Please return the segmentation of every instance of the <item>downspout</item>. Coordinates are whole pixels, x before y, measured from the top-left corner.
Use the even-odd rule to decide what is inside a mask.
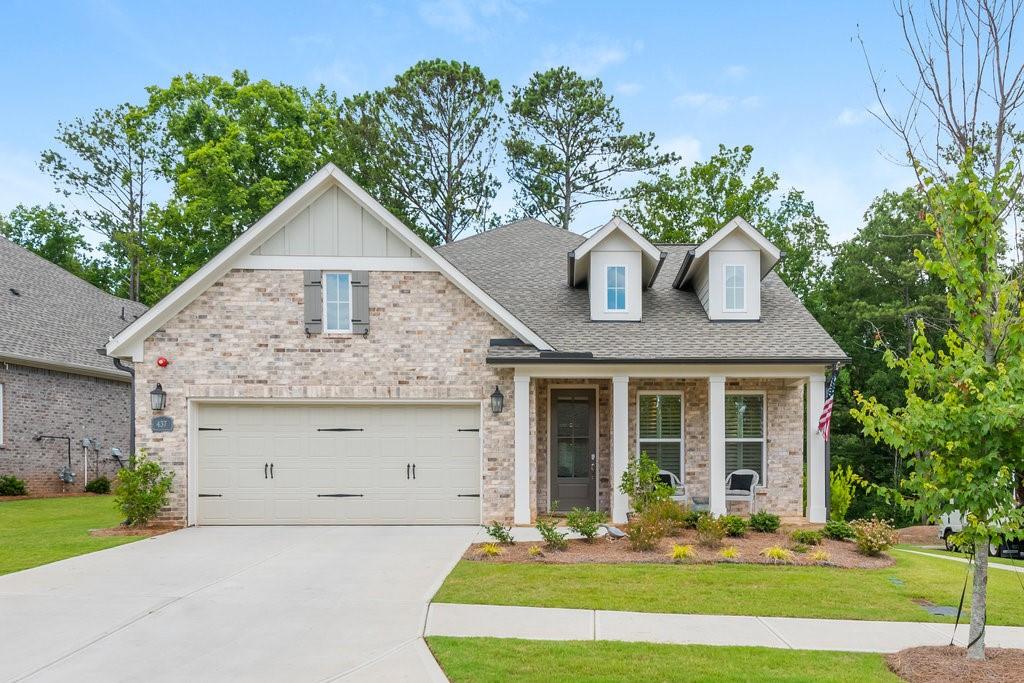
[[[134,458],[135,452],[136,430],[135,418],[136,410],[136,406],[135,402],[136,398],[135,373],[133,367],[123,364],[119,358],[113,358],[113,364],[117,369],[128,373],[131,377],[130,418],[130,432],[129,455]]]

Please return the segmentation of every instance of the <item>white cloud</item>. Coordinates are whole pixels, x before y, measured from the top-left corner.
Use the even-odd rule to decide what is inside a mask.
[[[752,109],[761,106],[761,99],[757,96],[750,96],[740,97],[703,92],[689,92],[677,96],[674,100],[676,105],[685,108],[702,110],[719,113],[729,111],[736,108]]]
[[[876,104],[870,107],[864,108],[845,108],[838,114],[834,120],[835,125],[847,127],[850,126],[857,126],[868,122],[874,119],[876,114],[880,113],[880,107]]]
[[[658,144],[662,151],[674,153],[681,157],[683,164],[690,164],[701,158],[702,146],[700,141],[692,136],[684,135],[680,135],[664,141]]]
[[[747,76],[749,72],[748,66],[740,65],[730,65],[724,69],[723,73],[726,78],[732,80],[741,80]]]
[[[615,86],[615,93],[626,97],[638,94],[643,88],[641,84],[634,82],[623,82]]]
[[[466,40],[476,41],[483,40],[490,32],[488,25],[493,22],[504,22],[509,20],[520,22],[526,18],[526,13],[517,3],[510,0],[488,0],[484,2],[475,3],[464,0],[427,0],[420,3],[418,10],[421,19],[429,25],[460,36]]]

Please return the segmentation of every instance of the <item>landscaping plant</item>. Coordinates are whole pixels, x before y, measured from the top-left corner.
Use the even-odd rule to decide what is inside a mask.
[[[734,546],[730,546],[725,548],[721,551],[720,556],[724,559],[730,560],[737,559],[739,555],[737,548]]]
[[[830,555],[827,551],[819,549],[810,555],[810,557],[814,562],[821,563],[827,563],[831,560]]]
[[[481,546],[480,553],[488,557],[492,557],[500,555],[504,552],[503,548],[497,543],[486,543]]]
[[[514,539],[511,530],[511,526],[504,526],[497,521],[492,521],[490,524],[482,526],[487,534],[498,543],[505,545],[514,545]]]
[[[130,457],[129,467],[118,471],[118,484],[115,495],[115,501],[125,516],[127,525],[143,526],[150,522],[168,502],[173,476],[173,472],[164,472],[159,462],[149,459],[144,448],[138,454]]]
[[[898,535],[896,529],[886,521],[873,518],[869,520],[857,520],[852,523],[855,535],[855,541],[858,551],[865,555],[876,556],[894,546],[898,541]]]
[[[674,535],[686,528],[691,513],[688,509],[672,500],[662,500],[650,504],[643,514],[651,519],[659,519],[665,526],[666,534]]]
[[[654,514],[637,514],[631,519],[625,530],[627,534],[631,548],[636,551],[645,551],[654,549],[660,539],[666,536],[668,531],[664,520]]]
[[[830,487],[830,501],[829,516],[831,520],[844,521],[846,516],[853,499],[854,488],[865,483],[863,479],[854,473],[851,466],[847,465],[845,469],[841,466],[834,469],[829,473]]]
[[[538,519],[535,526],[549,549],[556,550],[565,550],[568,546],[567,534],[557,530],[556,522],[552,520]]]
[[[536,545],[531,545],[528,549],[528,555],[531,557],[539,557],[543,556],[543,552],[540,546]]]
[[[725,528],[726,534],[730,537],[740,537],[744,536],[748,528],[748,524],[746,520],[737,515],[725,515],[721,517],[721,521]]]
[[[12,475],[4,475],[0,477],[0,496],[21,496],[27,494],[26,486],[24,481]]]
[[[834,540],[841,541],[845,541],[853,539],[855,535],[853,527],[847,521],[834,519],[827,521],[822,531],[824,537]]]
[[[673,492],[672,487],[662,482],[659,476],[660,466],[647,455],[645,451],[641,451],[637,456],[630,458],[627,468],[623,474],[619,490],[629,496],[631,506],[635,512],[642,513],[651,505],[657,502],[669,500]]]
[[[774,533],[780,528],[781,521],[778,515],[766,512],[758,512],[751,515],[749,519],[749,524],[750,528],[756,531],[764,533]]]
[[[791,532],[790,537],[794,543],[806,545],[819,545],[822,539],[821,533],[817,531],[808,529],[798,529]]]
[[[716,518],[710,515],[707,515],[700,518],[697,525],[697,535],[698,543],[702,546],[710,548],[715,548],[719,547],[727,532],[723,518]]]
[[[601,526],[606,520],[606,516],[603,512],[586,508],[573,508],[567,515],[567,526],[573,531],[583,536],[585,541],[590,542],[595,538]]]
[[[97,494],[109,494],[111,489],[111,483],[109,479],[103,475],[92,480],[86,484],[85,489],[86,492]]]
[[[800,554],[805,554],[810,550],[810,546],[802,543],[796,543],[789,548],[795,553]]]
[[[676,562],[681,562],[693,558],[695,554],[692,545],[684,545],[674,544],[669,557]]]
[[[789,550],[779,545],[775,545],[761,550],[759,554],[774,563],[790,563],[793,559],[793,553]]]

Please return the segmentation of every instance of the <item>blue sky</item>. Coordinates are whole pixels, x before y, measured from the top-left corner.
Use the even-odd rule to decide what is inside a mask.
[[[56,196],[49,181],[36,167],[40,152],[50,144],[58,122],[123,101],[141,101],[148,84],[166,84],[172,76],[186,71],[227,75],[238,67],[255,77],[314,87],[322,82],[342,95],[383,86],[418,59],[441,57],[473,62],[505,86],[524,83],[534,70],[564,63],[605,82],[630,128],[655,131],[659,143],[689,159],[707,157],[719,144],[755,146],[755,162],[781,174],[784,184],[806,190],[838,240],[852,235],[871,199],[885,188],[904,188],[912,178],[889,158],[900,153],[896,139],[866,112],[875,102],[860,47],[853,39],[860,28],[875,64],[887,70],[891,86],[897,73],[908,74],[897,22],[889,2],[598,2],[426,0],[399,2],[182,2],[16,2],[3,6],[0,27],[0,213],[17,204],[48,201]],[[613,206],[599,205],[582,214],[574,229],[585,230],[606,220]],[[510,205],[511,187],[499,195],[499,209]]]

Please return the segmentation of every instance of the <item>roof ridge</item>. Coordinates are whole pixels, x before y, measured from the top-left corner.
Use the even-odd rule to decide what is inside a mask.
[[[451,246],[465,243],[479,237],[490,235],[500,230],[520,225],[533,223],[543,227],[558,231],[562,233],[576,235],[583,239],[587,239],[582,235],[558,227],[534,217],[525,217],[486,230],[482,230],[463,238],[435,247],[435,251]]]

